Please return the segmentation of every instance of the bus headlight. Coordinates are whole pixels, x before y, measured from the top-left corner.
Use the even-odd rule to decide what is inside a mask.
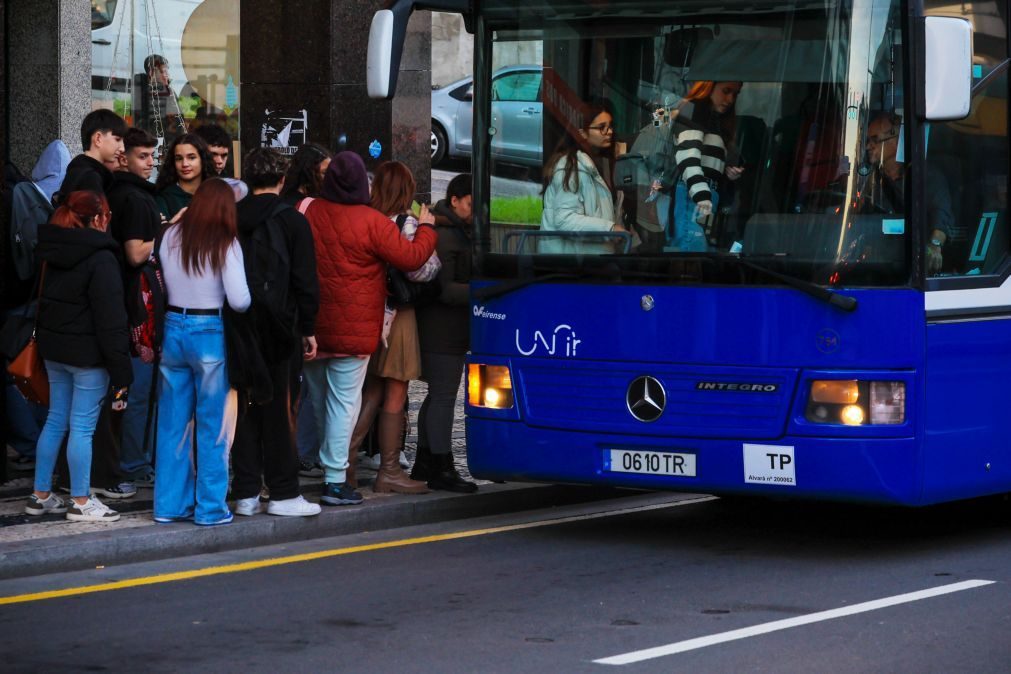
[[[823,380],[816,380],[811,383],[805,418],[810,422],[824,424],[840,424],[849,426],[902,424],[905,420],[905,383],[892,381]]]
[[[513,395],[510,371],[507,366],[495,365],[468,364],[468,402],[471,406],[498,409],[507,409],[513,407]]]

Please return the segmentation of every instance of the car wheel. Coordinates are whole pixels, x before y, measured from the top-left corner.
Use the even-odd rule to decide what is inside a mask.
[[[431,129],[431,164],[434,166],[440,164],[446,156],[447,148],[447,140],[445,132],[437,123],[433,122]]]

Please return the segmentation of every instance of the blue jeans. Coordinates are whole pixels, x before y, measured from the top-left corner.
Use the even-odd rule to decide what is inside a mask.
[[[8,444],[22,457],[34,457],[40,433],[47,416],[47,407],[28,401],[22,396],[14,385],[6,383],[7,378],[5,376],[6,395],[5,408],[8,424]]]
[[[370,358],[346,357],[312,360],[305,364],[304,371],[316,419],[317,432],[321,442],[319,452],[325,475],[325,482],[339,484],[345,482],[351,436],[360,411],[362,399],[362,388]]]
[[[710,249],[703,227],[696,222],[697,210],[697,205],[690,197],[685,183],[679,181],[676,188],[673,210],[673,217],[670,225],[668,239],[668,246],[679,252],[704,252]],[[712,195],[712,213],[716,213],[719,201],[719,196],[712,182],[709,187]]]
[[[237,395],[230,388],[227,375],[223,323],[219,316],[187,315],[169,312],[166,316],[160,373],[154,503],[154,515],[159,518],[184,519],[191,517],[199,524],[214,524],[228,517],[229,511],[225,501],[228,488],[228,455],[235,429],[237,414]]]
[[[36,491],[45,492],[51,491],[53,472],[61,444],[68,434],[67,456],[70,473],[71,497],[89,497],[93,437],[103,402],[109,390],[109,375],[106,369],[99,367],[78,367],[47,360],[45,364],[50,384],[50,403],[49,412],[37,445],[36,466],[34,487]]]
[[[120,466],[129,479],[140,477],[153,471],[150,437],[153,433],[154,428],[145,443],[144,432],[147,421],[151,382],[153,371],[153,364],[145,363],[140,358],[132,357],[133,383],[129,390],[128,408],[123,412],[120,457]]]
[[[21,457],[34,457],[39,436],[47,415],[47,407],[27,401],[18,391],[11,378],[4,373],[3,383],[7,387],[5,401],[5,412],[8,424],[8,443]],[[24,306],[7,311],[4,315],[5,319],[22,316],[24,312]],[[0,326],[5,321],[0,320]]]

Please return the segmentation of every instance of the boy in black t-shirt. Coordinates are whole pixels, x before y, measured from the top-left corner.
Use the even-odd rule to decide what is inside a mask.
[[[150,258],[154,241],[161,228],[161,218],[155,199],[155,185],[149,181],[154,165],[154,156],[157,140],[149,133],[137,128],[129,128],[124,137],[124,155],[114,184],[108,195],[111,213],[110,233],[122,245],[125,264],[125,285],[127,298],[135,297],[138,290],[139,270]],[[135,357],[132,361],[135,382],[130,390],[130,403],[123,415],[120,455],[120,466],[127,477],[142,484],[150,484],[153,480],[152,454],[150,442],[145,442],[144,433],[147,418],[153,366]]]

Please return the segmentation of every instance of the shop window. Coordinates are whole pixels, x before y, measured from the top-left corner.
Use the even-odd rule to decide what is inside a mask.
[[[158,139],[159,148],[166,146],[177,136],[205,124],[219,124],[236,140],[239,136],[240,79],[239,74],[239,3],[234,0],[92,0],[92,108],[111,108],[131,125],[147,130]]]

